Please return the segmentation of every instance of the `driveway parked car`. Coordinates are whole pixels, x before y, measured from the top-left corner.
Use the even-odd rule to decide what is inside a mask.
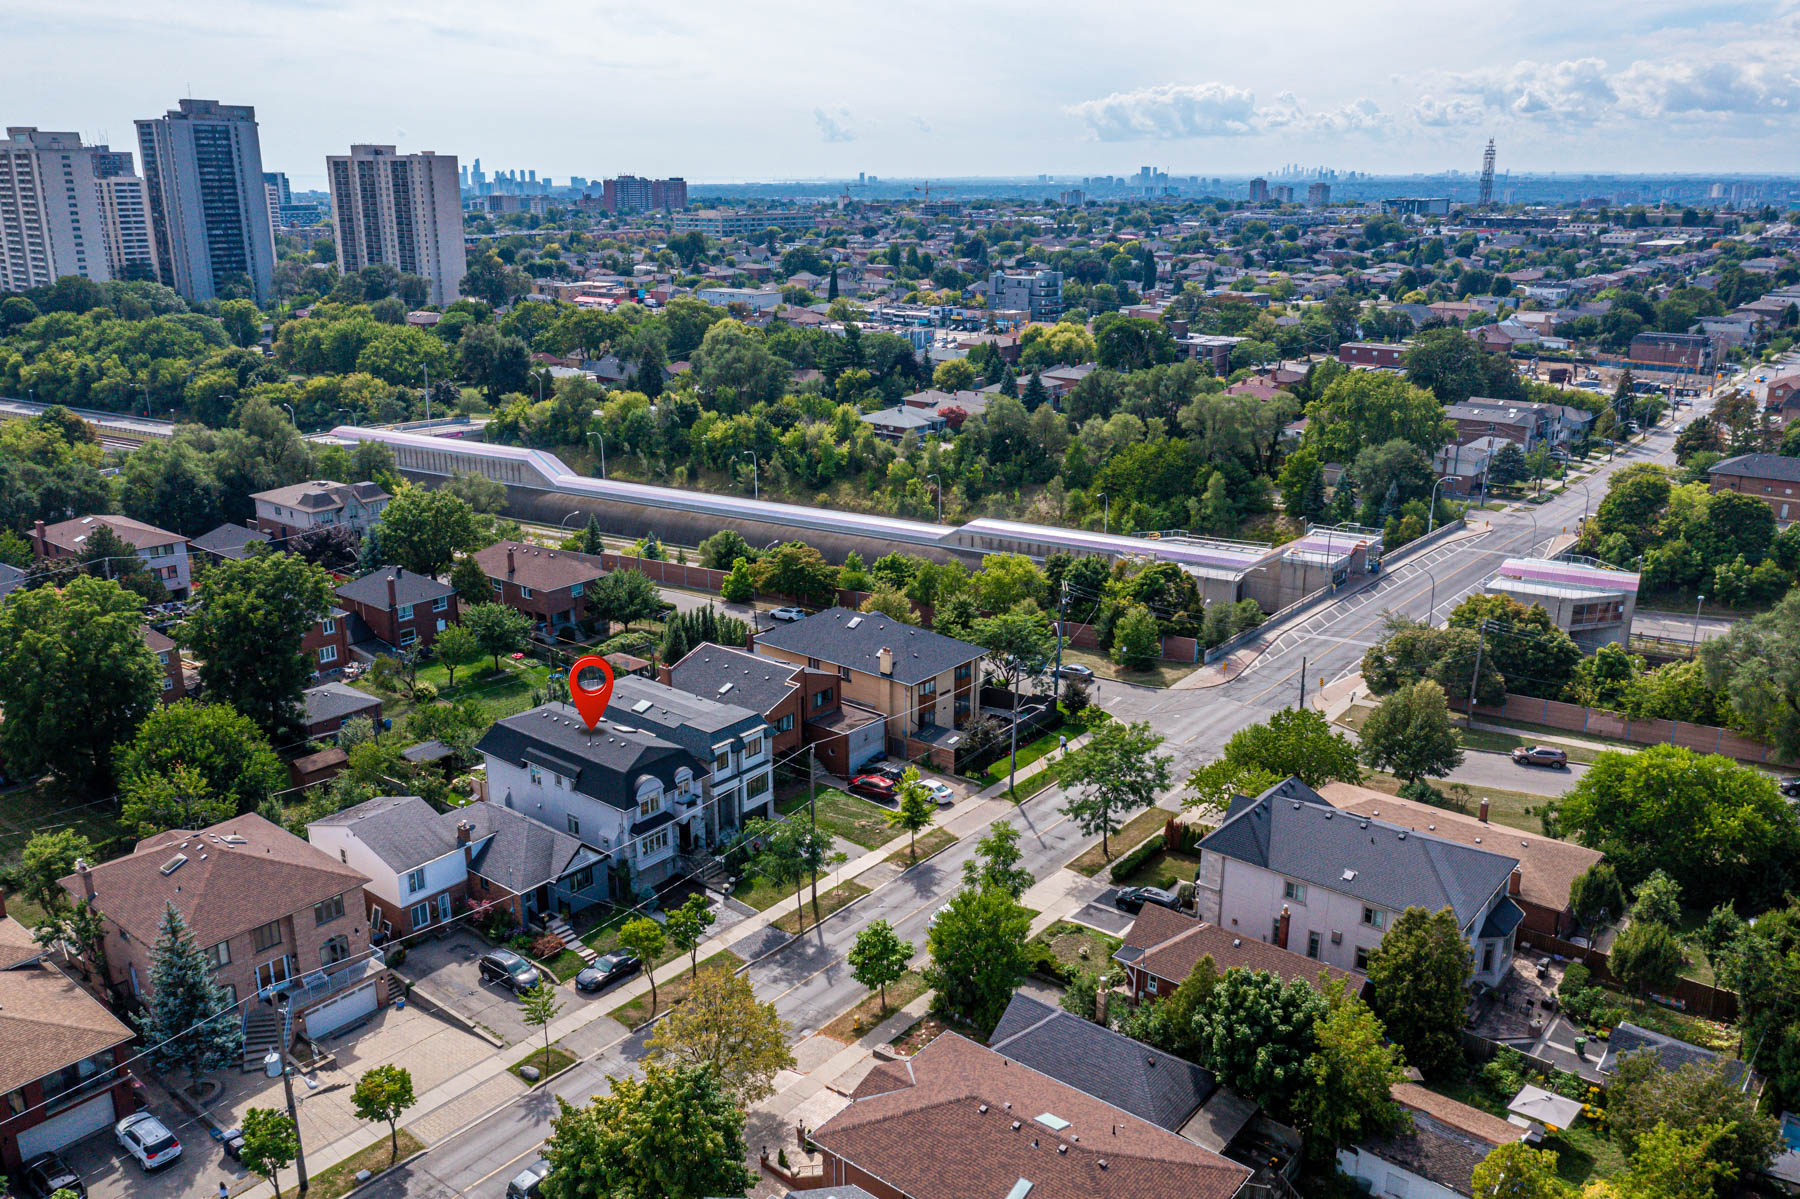
[[[594,964],[578,972],[575,981],[576,990],[587,992],[598,992],[617,981],[639,971],[642,965],[641,960],[631,951],[622,949],[613,951],[596,959]]]
[[[884,761],[870,765],[866,769],[865,773],[883,776],[897,783],[904,777],[909,764]]]
[[[1055,673],[1062,678],[1090,682],[1094,680],[1096,674],[1091,668],[1078,664],[1064,664]]]
[[[805,609],[792,606],[784,606],[773,610],[768,614],[772,620],[783,622],[796,622],[804,619],[809,615]]]
[[[925,781],[923,785],[939,807],[948,807],[953,805],[955,800],[955,792],[946,784],[939,781]]]
[[[536,1199],[540,1192],[543,1179],[550,1173],[551,1165],[546,1159],[539,1158],[526,1167],[509,1182],[505,1192],[506,1199]]]
[[[886,802],[891,802],[894,794],[894,781],[884,775],[876,774],[865,774],[857,776],[850,781],[849,788],[854,794]]]
[[[536,969],[530,962],[514,951],[502,948],[489,951],[482,956],[479,963],[480,974],[484,981],[498,982],[521,994],[532,991],[541,981]]]
[[[83,1180],[59,1155],[52,1153],[41,1156],[26,1164],[22,1172],[22,1179],[25,1195],[33,1199],[48,1199],[59,1191],[68,1191],[80,1199],[86,1199],[87,1192]]]
[[[1114,898],[1115,907],[1127,912],[1139,912],[1147,903],[1173,910],[1179,910],[1179,900],[1175,894],[1161,888],[1145,886],[1121,889]]]
[[[1515,763],[1556,768],[1566,768],[1568,763],[1567,753],[1562,749],[1546,746],[1515,747],[1511,752],[1512,759]]]
[[[115,1134],[121,1146],[148,1172],[169,1165],[181,1155],[182,1149],[180,1142],[156,1116],[149,1112],[140,1112],[120,1120],[115,1127]]]

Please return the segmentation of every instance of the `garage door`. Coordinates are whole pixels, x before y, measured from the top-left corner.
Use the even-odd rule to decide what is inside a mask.
[[[875,720],[847,734],[846,743],[848,769],[853,772],[871,759],[881,756],[885,751],[885,721]]]
[[[305,1018],[307,1037],[315,1041],[325,1037],[355,1021],[373,1013],[376,1009],[376,985],[372,982],[362,988],[327,1002],[307,1012]]]
[[[58,1150],[86,1136],[109,1127],[115,1120],[112,1094],[107,1091],[18,1134],[18,1145],[21,1158],[27,1161],[38,1155]]]

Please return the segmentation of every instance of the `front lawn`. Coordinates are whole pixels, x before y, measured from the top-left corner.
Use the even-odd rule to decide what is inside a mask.
[[[802,915],[807,919],[806,927],[814,927],[821,920],[858,898],[869,893],[869,887],[854,881],[847,881],[820,894],[818,908],[815,915],[809,888],[802,912],[788,912],[771,922],[774,926],[790,934],[796,934],[803,931],[800,922]]]
[[[1187,854],[1170,852],[1164,849],[1153,854],[1119,883],[1121,887],[1153,886],[1174,892],[1180,883],[1193,881],[1199,866],[1199,857]]]
[[[692,985],[694,973],[690,968],[665,981],[659,980],[657,987],[657,1012],[664,1011],[685,999]],[[630,1028],[635,1028],[651,1016],[651,993],[647,986],[642,994],[611,1010],[607,1015]],[[731,950],[721,950],[699,962],[699,970],[718,968],[733,970],[745,964],[743,959]]]
[[[885,861],[899,865],[904,868],[925,860],[956,842],[957,837],[944,829],[934,827],[923,832],[918,836],[916,846],[916,855],[910,853],[907,846],[903,845],[888,856]]]
[[[565,948],[551,959],[532,959],[551,972],[559,983],[569,981],[585,966],[585,962],[572,950]]]
[[[393,1163],[404,1160],[426,1148],[408,1129],[399,1128],[396,1135],[397,1153],[393,1150],[390,1139],[386,1137],[358,1151],[347,1158],[309,1176],[309,1196],[313,1199],[337,1199],[361,1185],[356,1175],[365,1170],[378,1174],[388,1169]],[[284,1187],[293,1185],[292,1168],[283,1171]]]
[[[555,1044],[547,1049],[538,1048],[508,1069],[524,1081],[523,1068],[534,1067],[539,1070],[539,1082],[549,1078],[573,1065],[576,1060],[575,1056]]]
[[[1129,670],[1113,662],[1109,657],[1094,651],[1077,649],[1065,643],[1063,651],[1064,664],[1084,665],[1093,670],[1100,679],[1125,681],[1134,684],[1167,689],[1198,668],[1201,663],[1185,661],[1160,660],[1147,670]]]
[[[851,1009],[836,1018],[819,1031],[847,1044],[853,1043],[874,1030],[882,1022],[926,991],[927,987],[921,975],[915,971],[909,970],[898,980],[886,988],[886,1009],[882,1008],[880,994],[872,992]]]
[[[1058,748],[1061,737],[1065,735],[1064,727],[1059,724],[1031,740],[1020,744],[1017,753],[1017,767],[1022,769]],[[1012,756],[1007,751],[994,761],[979,779],[983,787],[1006,781],[1011,772]]]
[[[836,839],[847,841],[866,849],[879,848],[900,835],[899,830],[887,825],[886,818],[890,810],[872,801],[856,797],[834,788],[820,788],[815,803],[817,826]],[[778,811],[784,816],[806,809],[808,803],[807,794],[803,792],[777,802]]]
[[[1068,975],[1083,969],[1104,972],[1110,969],[1112,955],[1123,945],[1121,940],[1092,928],[1066,920],[1058,920],[1032,938],[1030,944],[1045,947],[1061,965],[1061,973]]]
[[[581,935],[582,942],[597,955],[602,956],[622,947],[619,938],[619,931],[623,925],[640,914],[634,910],[619,910]],[[680,952],[676,947],[666,945],[656,964],[661,965],[675,958]]]
[[[1111,855],[1103,854],[1101,842],[1097,842],[1068,863],[1068,868],[1090,877],[1097,874],[1110,863],[1113,858],[1136,847],[1161,831],[1167,822],[1175,813],[1159,807],[1152,807],[1140,813],[1108,838]]]

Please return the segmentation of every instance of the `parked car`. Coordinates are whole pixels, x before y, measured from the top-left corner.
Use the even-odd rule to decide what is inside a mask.
[[[69,1191],[80,1199],[86,1199],[85,1184],[78,1174],[57,1154],[52,1153],[38,1157],[24,1166],[21,1177],[25,1196],[29,1199],[48,1199],[59,1191]]]
[[[1567,753],[1563,749],[1547,746],[1522,746],[1512,749],[1511,756],[1513,761],[1520,764],[1542,766],[1561,769],[1567,767],[1568,761]]]
[[[479,961],[479,970],[482,980],[498,982],[521,994],[532,991],[541,981],[535,967],[521,955],[511,950],[500,948],[485,953]]]
[[[508,1183],[505,1193],[506,1199],[537,1199],[544,1179],[551,1170],[551,1165],[546,1159],[538,1158],[522,1170]]]
[[[578,972],[575,981],[576,990],[586,992],[598,992],[614,982],[640,970],[642,965],[641,959],[631,951],[620,949],[598,957],[593,965]]]
[[[852,793],[881,801],[892,801],[895,785],[893,780],[884,775],[871,773],[856,776],[850,781],[849,788]]]
[[[155,1114],[145,1111],[127,1117],[115,1124],[115,1135],[121,1146],[147,1171],[156,1170],[173,1162],[181,1155],[182,1149],[180,1142]]]
[[[909,764],[902,762],[888,762],[884,761],[866,767],[865,773],[883,776],[897,783],[904,777]]]
[[[955,800],[955,793],[948,785],[942,782],[933,780],[922,783],[939,807],[948,807],[953,805]]]
[[[1791,776],[1778,779],[1778,785],[1781,793],[1790,797],[1800,797],[1800,776]]]
[[[1173,910],[1179,910],[1179,900],[1176,894],[1161,888],[1145,886],[1120,889],[1115,898],[1115,905],[1122,911],[1133,913],[1141,911],[1147,903]]]
[[[1091,668],[1078,664],[1066,664],[1055,670],[1058,677],[1086,682],[1092,682],[1095,677],[1095,673]]]
[[[796,622],[804,619],[809,615],[805,609],[793,606],[784,606],[773,610],[769,613],[770,619],[781,622]]]
[[[928,930],[934,927],[939,921],[948,911],[951,905],[946,903],[933,911],[927,922]]]

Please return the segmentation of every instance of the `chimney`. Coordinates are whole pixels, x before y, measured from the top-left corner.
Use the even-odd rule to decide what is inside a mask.
[[[1522,875],[1522,868],[1516,867],[1509,876],[1508,887],[1508,895],[1516,897],[1521,894]]]
[[[513,576],[516,570],[515,563],[515,548],[510,544],[507,549],[507,572],[509,577]]]
[[[658,680],[662,685],[672,687],[672,666],[667,662],[659,664],[657,668],[658,674]]]
[[[894,652],[891,648],[883,647],[878,651],[879,673],[883,676],[891,677],[893,673],[895,660]]]
[[[458,822],[456,829],[456,839],[459,844],[469,844],[472,839],[472,824],[467,820]]]
[[[744,646],[747,651],[754,652],[756,645],[757,630],[753,624],[749,628],[746,634]]]
[[[1291,915],[1288,905],[1284,904],[1280,914],[1276,942],[1277,946],[1284,949],[1288,947],[1290,933]]]
[[[91,878],[91,871],[87,862],[83,859],[78,858],[75,863],[75,872],[80,880],[84,898],[91,902],[95,897],[96,893]]]
[[[46,523],[40,519],[34,522],[33,541],[37,557],[41,559],[48,556],[48,550],[46,536]]]
[[[0,919],[4,919],[6,916],[5,898],[4,893],[0,893]]]
[[[1490,802],[1488,798],[1484,797],[1480,802],[1478,815],[1481,822],[1486,823],[1489,821],[1490,809]]]
[[[397,568],[388,576],[387,583],[388,609],[393,611],[398,609],[396,580],[400,570]]]
[[[1111,990],[1110,986],[1102,985],[1097,990],[1095,999],[1096,1011],[1096,1021],[1103,1027],[1107,1027],[1109,1002]]]

